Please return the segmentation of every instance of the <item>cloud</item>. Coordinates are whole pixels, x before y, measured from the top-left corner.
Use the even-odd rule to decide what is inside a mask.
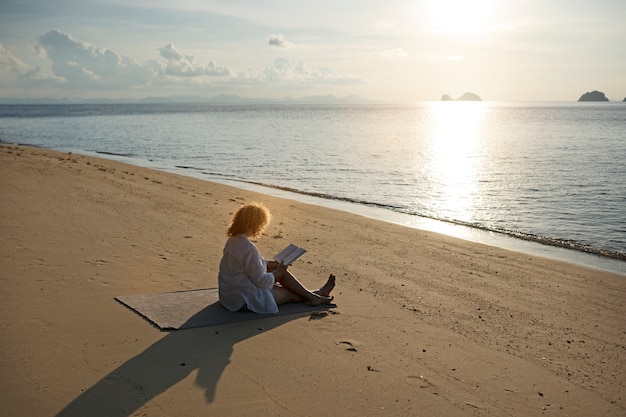
[[[23,74],[27,72],[29,68],[28,66],[4,47],[1,41],[0,43],[0,70],[2,71],[13,72]]]
[[[364,81],[359,77],[351,75],[344,75],[338,74],[328,68],[312,69],[301,62],[294,63],[287,59],[279,58],[274,61],[273,64],[265,68],[259,75],[259,79],[268,82],[283,84],[299,83],[308,84],[360,84]]]
[[[387,50],[386,50],[381,53],[382,58],[397,59],[402,59],[408,57],[408,54],[401,48],[395,48]]]
[[[156,49],[153,57],[142,63],[110,49],[99,47],[75,38],[68,34],[57,30],[52,30],[39,37],[35,48],[37,59],[42,60],[44,69],[28,65],[0,42],[0,81],[4,87],[0,91],[20,89],[32,94],[40,87],[47,87],[47,93],[74,90],[86,94],[106,91],[108,95],[136,96],[143,92],[152,94],[156,91],[177,91],[182,94],[198,92],[198,85],[202,84],[209,91],[234,92],[246,94],[240,90],[258,87],[267,88],[296,88],[323,85],[351,85],[364,83],[362,78],[356,75],[338,73],[329,68],[312,68],[301,62],[294,62],[281,58],[267,66],[236,71],[211,61],[203,62],[168,43]],[[283,45],[291,44],[280,35],[273,35],[276,43]]]
[[[53,30],[39,37],[39,47],[43,49],[52,63],[52,70],[55,76],[64,79],[67,86],[83,88],[104,88],[145,85],[153,79],[154,73],[146,66],[138,63],[131,58],[126,57],[108,49],[100,48],[73,38],[69,35],[57,30]]]
[[[274,35],[270,35],[268,43],[271,47],[286,48],[291,48],[295,46],[296,45],[288,41],[284,38],[283,34],[276,34]]]
[[[65,81],[62,78],[46,72],[37,67],[32,67],[23,62],[10,51],[0,42],[0,74],[2,74],[2,79],[12,83],[14,87],[19,87],[30,84],[35,83],[38,85],[48,82],[52,82],[56,83]],[[13,73],[14,78],[11,80],[8,76]]]
[[[44,52],[51,62],[54,75],[58,81],[64,81],[64,87],[101,89],[122,88],[132,87],[137,88],[172,83],[171,78],[186,78],[221,77],[230,75],[230,70],[226,67],[221,67],[212,62],[206,63],[199,62],[195,57],[183,54],[170,43],[158,49],[160,57],[164,59],[165,64],[153,59],[145,63],[140,63],[129,57],[117,53],[109,49],[100,48],[85,42],[75,39],[70,35],[57,30],[52,30],[39,38],[38,49]],[[168,81],[163,76],[170,78]]]
[[[160,56],[168,61],[163,70],[164,74],[172,76],[188,77],[209,76],[217,76],[219,77],[228,76],[232,73],[228,67],[220,67],[211,62],[205,64],[198,62],[194,56],[185,55],[176,49],[172,43],[159,48],[158,49]]]

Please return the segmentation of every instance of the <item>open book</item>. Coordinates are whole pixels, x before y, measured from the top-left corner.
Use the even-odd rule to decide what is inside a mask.
[[[274,256],[274,260],[284,265],[289,265],[292,263],[306,252],[306,250],[294,244],[289,244],[288,246],[276,255]]]

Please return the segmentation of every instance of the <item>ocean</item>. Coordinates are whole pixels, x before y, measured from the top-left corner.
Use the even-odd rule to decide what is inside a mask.
[[[0,133],[2,141],[99,156],[242,187],[261,187],[264,191],[398,222],[411,227],[422,227],[475,240],[523,250],[600,267],[626,274],[626,103],[550,103],[428,102],[407,104],[157,104],[0,105]]]

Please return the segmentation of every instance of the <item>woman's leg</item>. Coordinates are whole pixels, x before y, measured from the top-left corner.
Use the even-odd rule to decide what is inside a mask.
[[[335,278],[332,274],[323,287],[313,293],[307,289],[287,270],[279,282],[282,286],[274,288],[274,296],[277,303],[279,305],[291,302],[306,302],[313,306],[323,304],[327,304],[331,303],[333,299],[330,294],[334,286]]]
[[[331,273],[326,283],[319,289],[313,292],[317,294],[328,297],[335,286],[335,276]]]
[[[273,289],[273,293],[275,301],[276,301],[277,305],[282,305],[288,303],[294,303],[305,302],[306,300],[300,296],[284,287],[279,285],[275,285]]]

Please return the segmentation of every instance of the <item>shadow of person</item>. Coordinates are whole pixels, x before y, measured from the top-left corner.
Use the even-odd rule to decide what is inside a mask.
[[[198,370],[196,384],[204,388],[207,402],[213,402],[217,383],[228,364],[235,344],[293,320],[311,314],[305,313],[280,316],[265,316],[262,320],[251,320],[210,327],[204,327],[174,331],[169,333],[145,350],[121,365],[79,396],[58,413],[56,417],[109,416],[129,416],[149,401],[187,377],[193,370]]]

